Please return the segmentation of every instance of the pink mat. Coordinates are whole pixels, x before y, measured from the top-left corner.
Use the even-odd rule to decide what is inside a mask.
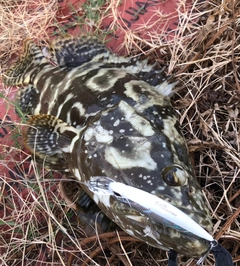
[[[178,9],[182,10],[189,10],[191,6],[191,1],[186,1],[185,6],[180,6],[178,1],[172,0],[160,1],[156,0],[142,1],[124,0],[126,1],[115,1],[115,7],[111,6],[103,6],[102,9],[103,12],[107,10],[105,17],[100,24],[100,30],[111,30],[112,34],[109,37],[108,47],[113,51],[123,55],[126,54],[126,49],[122,48],[122,45],[131,31],[137,37],[133,40],[136,42],[140,42],[143,40],[148,41],[152,41],[152,36],[156,36],[156,39],[161,34],[161,38],[164,40],[172,39],[179,24]],[[82,7],[86,1],[70,0],[61,1],[57,15],[57,20],[63,24],[68,28],[67,33],[74,35],[79,35],[80,28],[73,27],[74,22],[77,21],[77,17],[82,15]],[[95,29],[93,24],[90,19],[86,18],[85,32],[89,32],[90,28]],[[115,12],[111,12],[113,8]],[[132,44],[125,41],[130,45]]]

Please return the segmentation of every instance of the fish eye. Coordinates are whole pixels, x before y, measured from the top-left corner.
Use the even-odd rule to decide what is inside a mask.
[[[185,185],[187,178],[188,174],[187,173],[182,167],[174,165],[166,167],[163,171],[163,179],[165,183],[171,186],[181,186]]]

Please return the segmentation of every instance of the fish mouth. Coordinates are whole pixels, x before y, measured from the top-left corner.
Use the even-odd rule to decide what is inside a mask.
[[[167,249],[171,248],[182,254],[187,254],[191,248],[194,257],[204,254],[209,248],[212,237],[199,226],[199,224],[194,223],[189,215],[189,211],[183,215],[183,209],[180,213],[179,208],[168,202],[159,198],[155,195],[137,188],[120,183],[113,180],[107,180],[108,184],[102,177],[92,183],[90,183],[94,189],[95,196],[99,195],[100,206],[104,201],[104,206],[102,206],[106,214],[125,231],[131,235],[144,241],[153,246]],[[197,213],[199,217],[203,216],[201,211]],[[108,209],[104,208],[108,205]]]
[[[211,220],[205,218],[209,216],[205,214],[207,210],[205,207],[203,210],[198,206],[199,208],[195,210],[194,208],[189,209],[182,206],[175,206],[175,204],[150,193],[134,187],[117,182],[107,177],[102,177],[100,176],[92,178],[90,182],[88,182],[88,186],[91,191],[97,193],[95,194],[112,196],[113,201],[112,204],[116,206],[116,210],[121,211],[121,206],[129,210],[125,213],[131,214],[132,217],[137,216],[141,217],[141,219],[153,220],[155,224],[161,223],[169,225],[174,227],[175,225],[180,228],[182,223],[182,230],[186,224],[178,220],[183,218],[187,222],[192,223],[193,221],[197,223],[196,226],[206,227],[210,232],[211,228]],[[110,202],[107,204],[110,206]],[[176,217],[181,217],[177,219]],[[168,223],[168,218],[170,219]]]

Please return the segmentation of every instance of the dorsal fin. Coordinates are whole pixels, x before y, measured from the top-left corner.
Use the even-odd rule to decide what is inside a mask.
[[[73,127],[69,126],[68,124],[57,118],[53,116],[44,114],[42,115],[37,115],[32,117],[28,122],[29,126],[24,133],[24,141],[27,147],[35,154],[41,158],[43,158],[46,156],[52,156],[56,154],[61,154],[64,152],[68,152],[72,139],[78,135],[79,131]]]
[[[47,60],[44,56],[40,48],[30,39],[26,39],[25,41],[24,39],[24,51],[23,55],[20,60],[3,75],[3,79],[2,80],[4,84],[11,86],[19,86],[24,85],[29,83],[29,75],[27,75],[28,71],[32,69],[34,66],[38,64],[47,62]]]
[[[157,91],[165,95],[170,95],[176,83],[171,83],[170,80],[171,77],[167,76],[162,68],[158,69],[156,64],[149,64],[148,59],[141,59],[141,57],[126,57],[117,55],[108,50],[104,43],[100,41],[95,37],[91,36],[74,37],[69,36],[67,37],[54,40],[50,46],[50,56],[52,60],[60,66],[73,67],[81,66],[83,63],[90,62],[97,62],[107,64],[111,67],[119,68],[123,69],[129,73],[134,75],[156,88]]]
[[[86,62],[95,61],[99,61],[99,58],[108,58],[110,51],[105,47],[103,43],[94,37],[82,36],[78,38],[76,37],[66,37],[61,39],[57,39],[51,43],[50,48],[51,58],[57,63],[61,66],[74,67],[79,66]]]

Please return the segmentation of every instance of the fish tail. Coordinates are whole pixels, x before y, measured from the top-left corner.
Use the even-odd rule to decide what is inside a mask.
[[[9,86],[19,86],[29,84],[30,79],[30,75],[27,73],[31,70],[32,70],[35,65],[47,62],[47,60],[44,56],[40,48],[30,39],[26,39],[25,41],[24,39],[24,51],[23,55],[20,60],[3,75],[3,83]]]

